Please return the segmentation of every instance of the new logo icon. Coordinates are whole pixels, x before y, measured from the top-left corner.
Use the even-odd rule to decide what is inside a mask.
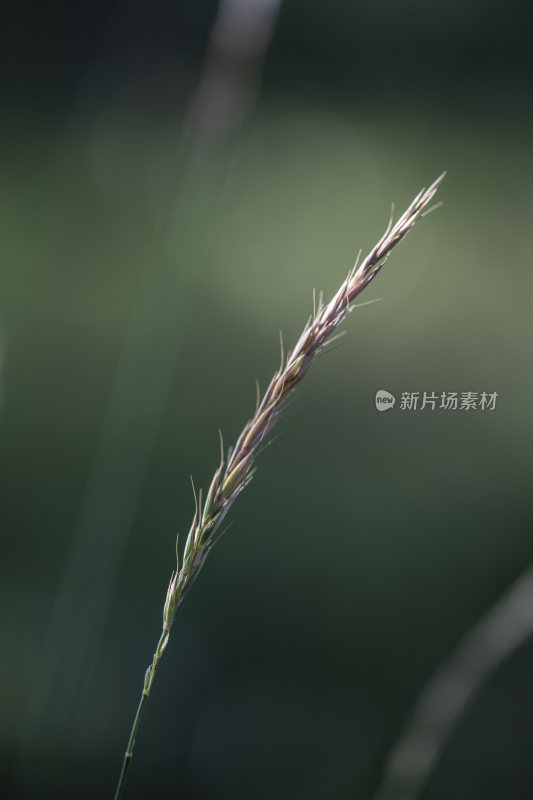
[[[396,401],[395,396],[385,390],[377,390],[375,397],[375,406],[378,411],[385,411],[393,408]]]

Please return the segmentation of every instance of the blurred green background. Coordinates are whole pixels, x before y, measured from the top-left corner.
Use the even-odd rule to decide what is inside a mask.
[[[279,361],[278,330],[291,347],[312,308],[312,289],[334,292],[360,250],[371,248],[386,226],[392,200],[400,213],[418,191],[448,169],[439,197],[445,204],[410,233],[362,299],[384,298],[348,317],[344,342],[319,360],[278,425],[278,438],[260,457],[258,474],[231,512],[232,527],[212,555],[178,616],[140,729],[126,798],[165,796],[194,800],[292,798],[345,800],[373,798],[391,746],[401,733],[421,689],[464,634],[533,560],[531,529],[531,231],[533,168],[528,6],[511,2],[359,3],[286,0],[268,32],[254,40],[245,24],[212,43],[217,3],[128,2],[12,4],[5,13],[0,185],[2,260],[0,279],[2,540],[1,785],[9,798],[111,798],[146,669],[157,640],[177,531],[184,541],[194,511],[189,475],[206,488],[218,460],[218,427],[229,445],[255,407],[255,377],[265,386]],[[423,795],[424,800],[529,798],[533,789],[533,649],[527,642],[486,682],[462,718]],[[375,412],[376,390],[499,392],[494,412]]]

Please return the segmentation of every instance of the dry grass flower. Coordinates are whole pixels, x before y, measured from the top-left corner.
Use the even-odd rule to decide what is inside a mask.
[[[293,350],[285,354],[281,345],[281,362],[262,397],[258,396],[255,412],[242,431],[234,447],[230,448],[225,459],[222,438],[220,444],[220,460],[204,500],[201,491],[195,497],[195,512],[182,554],[181,565],[178,550],[176,568],[171,577],[163,610],[163,630],[152,661],[146,672],[142,696],[131,733],[115,798],[119,798],[123,788],[125,774],[133,752],[133,747],[144,703],[149,694],[159,660],[167,644],[170,630],[177,610],[202,567],[210,550],[221,536],[221,525],[234,501],[253,477],[255,460],[258,450],[275,424],[290,395],[306,374],[318,353],[350,311],[354,300],[374,278],[386,262],[392,250],[414,226],[417,220],[431,209],[427,208],[444,177],[445,172],[429,188],[421,191],[398,220],[394,224],[392,217],[384,234],[361,263],[357,261],[332,299],[325,306],[321,295]]]

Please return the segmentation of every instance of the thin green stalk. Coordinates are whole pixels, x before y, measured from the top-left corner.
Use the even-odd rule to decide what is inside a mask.
[[[114,800],[120,800],[124,789],[126,775],[133,756],[133,750],[137,733],[145,703],[148,698],[155,676],[157,666],[166,646],[168,639],[169,631],[164,627],[155,652],[152,663],[146,671],[143,689],[141,697],[131,730],[114,798]]]

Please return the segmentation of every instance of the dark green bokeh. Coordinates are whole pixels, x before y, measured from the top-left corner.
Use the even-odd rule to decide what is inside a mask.
[[[184,540],[194,511],[189,475],[205,488],[218,460],[218,427],[230,444],[254,408],[256,376],[264,386],[278,363],[278,329],[290,348],[312,308],[312,288],[335,291],[360,247],[366,251],[384,231],[392,199],[400,211],[445,168],[449,173],[439,195],[445,204],[403,242],[363,299],[384,299],[349,316],[344,344],[319,360],[278,427],[279,438],[261,456],[258,475],[231,511],[232,528],[214,552],[177,618],[139,734],[126,797],[227,798],[367,799],[422,687],[462,635],[531,562],[531,277],[529,252],[533,159],[527,94],[531,75],[524,55],[525,11],[504,3],[350,4],[285,3],[266,62],[261,93],[239,136],[181,147],[183,113],[197,79],[215,4],[167,9],[163,3],[84,7],[87,22],[79,29],[71,9],[56,7],[52,19],[39,10],[13,21],[2,142],[0,332],[3,352],[1,425],[3,658],[2,667],[1,779],[10,797],[111,797],[146,667],[158,637],[177,530]],[[524,742],[532,739],[530,645],[503,666],[464,718],[423,798],[529,798],[533,775]],[[375,412],[374,393],[382,387],[391,391],[497,391],[495,412]]]

